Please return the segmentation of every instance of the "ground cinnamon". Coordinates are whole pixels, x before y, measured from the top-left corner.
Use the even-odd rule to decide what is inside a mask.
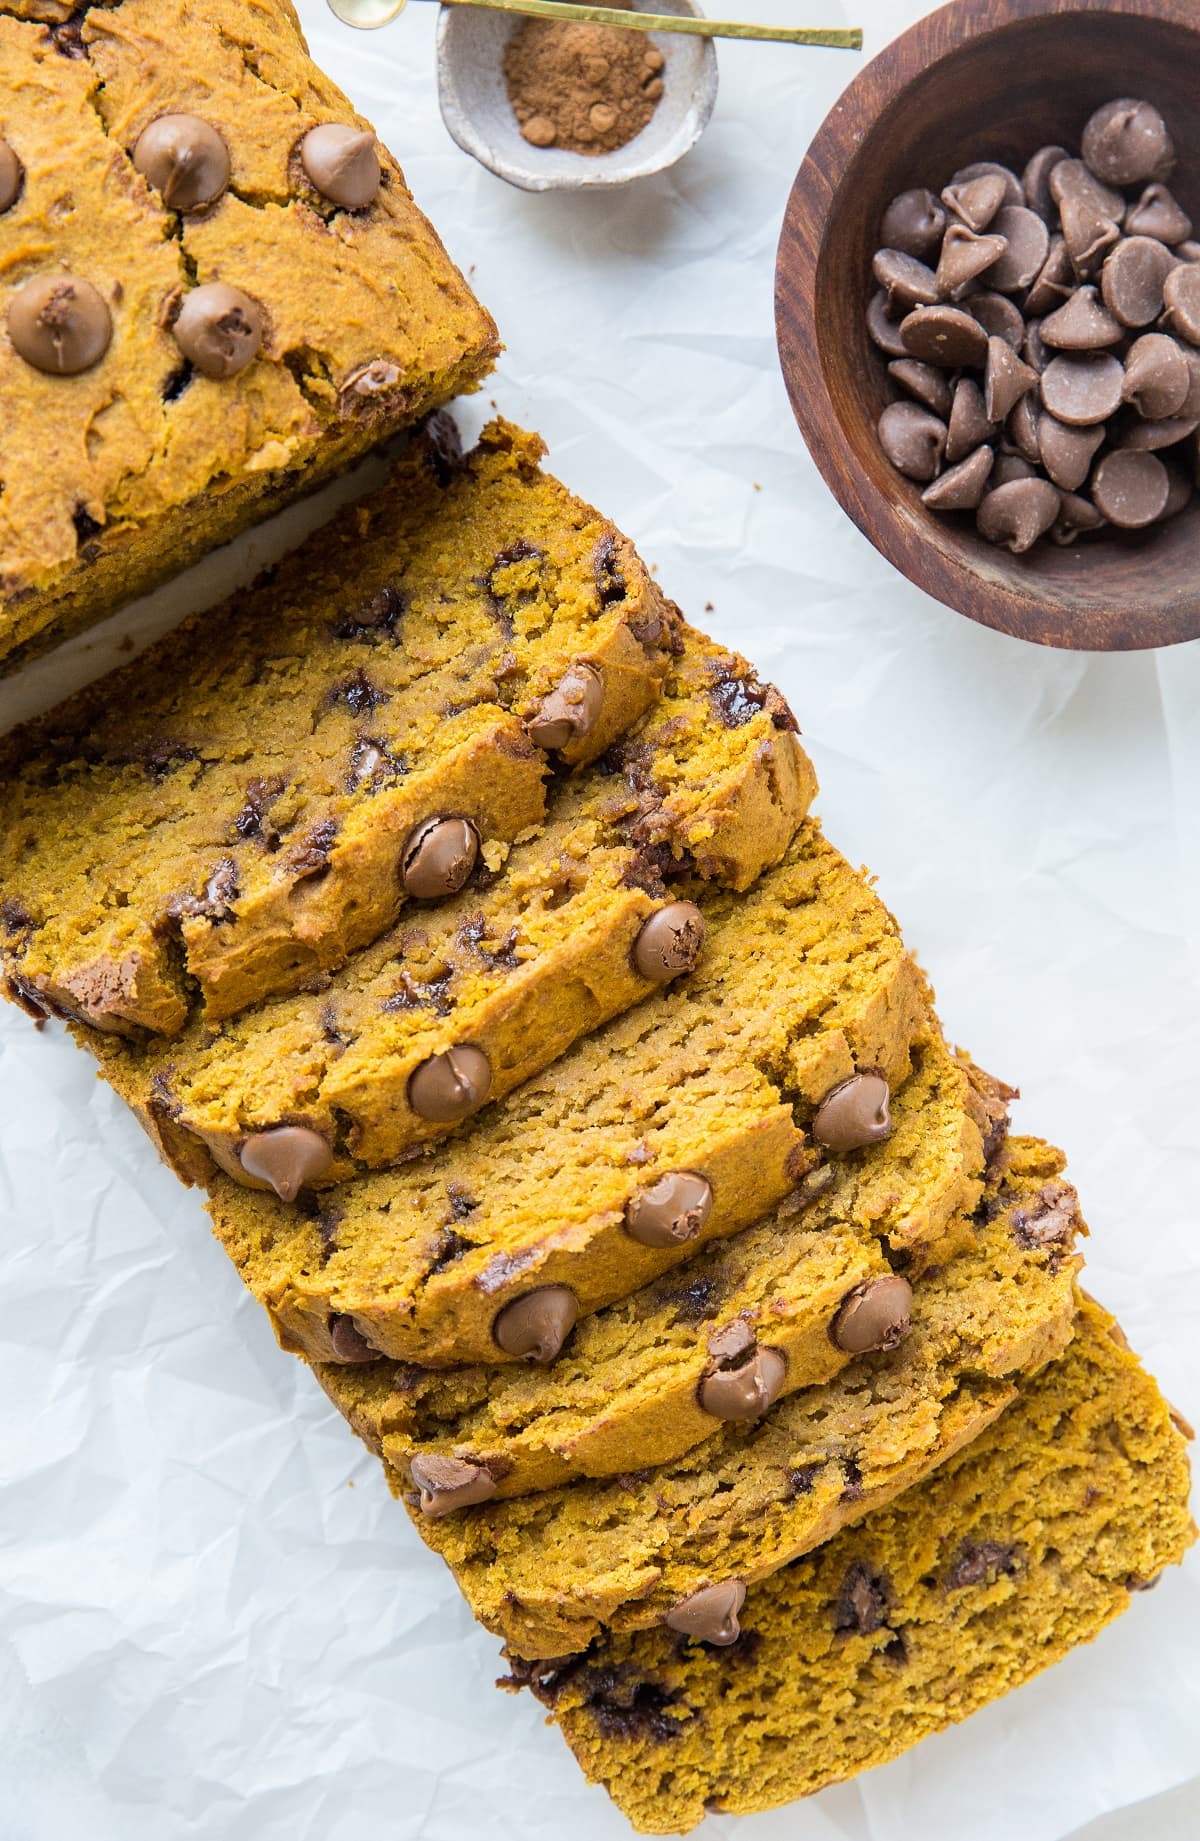
[[[648,123],[663,92],[664,55],[639,32],[588,23],[575,23],[527,18],[508,42],[503,64],[508,93],[523,137],[537,148],[556,147],[588,155],[606,154],[630,142]]]

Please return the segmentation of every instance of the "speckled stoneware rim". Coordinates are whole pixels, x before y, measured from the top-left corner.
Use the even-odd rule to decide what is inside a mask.
[[[664,95],[647,127],[627,145],[605,155],[585,156],[558,149],[536,149],[522,138],[505,89],[502,67],[504,45],[521,24],[521,17],[468,6],[444,6],[440,12],[437,37],[437,68],[440,109],[447,128],[458,145],[507,183],[528,191],[585,190],[626,184],[668,169],[696,144],[713,114],[718,85],[716,50],[711,40],[676,34],[646,35],[665,56]],[[696,0],[632,0],[636,10],[704,17]]]

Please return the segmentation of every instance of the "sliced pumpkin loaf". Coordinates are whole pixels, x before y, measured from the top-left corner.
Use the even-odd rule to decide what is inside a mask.
[[[544,817],[548,763],[572,767],[600,756],[656,701],[678,644],[678,620],[625,538],[541,469],[542,442],[498,420],[464,460],[443,427],[418,439],[382,491],[350,507],[242,595],[189,621],[136,660],[0,742],[0,964],[8,994],[37,1013],[59,1012],[118,1035],[178,1034],[194,1016],[212,1025],[270,993],[292,991],[335,968],[394,924],[403,906],[460,886],[474,866],[494,871],[511,841]],[[770,694],[713,647],[712,721],[731,682],[758,718]]]
[[[399,167],[337,87],[310,59],[290,0],[123,0],[119,6],[62,0],[7,0],[0,8],[0,318],[7,326],[0,353],[0,672],[68,637],[305,492],[458,393],[475,389],[500,350],[496,330],[414,203]]]
[[[707,1438],[720,1420],[758,1420],[778,1398],[831,1378],[868,1344],[899,1338],[908,1320],[912,1291],[884,1254],[888,1232],[923,1225],[927,1238],[946,1238],[957,1221],[964,1246],[974,1238],[970,1217],[981,1195],[985,1129],[992,1144],[1003,1140],[1006,1089],[956,1061],[935,1032],[915,1047],[913,1072],[892,1100],[892,1134],[884,1143],[833,1157],[763,1221],[702,1249],[688,1263],[584,1320],[553,1365],[498,1368],[481,1365],[446,1371],[393,1362],[318,1365],[318,1380],[361,1437],[384,1459],[395,1487],[417,1491],[422,1512],[440,1516],[477,1501],[528,1494],[583,1476],[608,1476],[667,1462]]]
[[[301,1183],[323,1185],[397,1161],[554,1060],[578,1038],[693,966],[704,945],[702,910],[676,897],[712,879],[740,890],[784,854],[815,793],[815,779],[780,699],[752,706],[733,728],[713,721],[713,688],[730,665],[748,685],[751,668],[683,626],[678,651],[651,713],[589,771],[556,782],[545,818],[519,840],[493,872],[481,867],[461,893],[400,924],[312,990],[249,1009],[215,1029],[198,1020],[179,1037],[136,1045],[86,1034],[118,1088],[148,1122],[170,1120],[158,1137],[166,1152],[186,1138],[180,1173],[209,1156],[236,1180],[293,1198]]]
[[[913,1283],[909,1327],[895,1347],[860,1357],[829,1382],[783,1399],[757,1424],[725,1423],[679,1460],[609,1479],[577,1481],[536,1495],[482,1504],[440,1519],[410,1507],[424,1540],[446,1559],[476,1616],[520,1657],[541,1658],[584,1648],[604,1626],[619,1631],[666,1624],[689,1633],[723,1632],[747,1588],[924,1477],[982,1432],[1016,1397],[1020,1380],[1061,1354],[1071,1335],[1079,1221],[1074,1190],[1060,1179],[1061,1156],[1035,1141],[1017,1139],[996,1169],[991,1206],[983,1207],[974,1246]]]
[[[782,863],[746,893],[704,896],[705,946],[696,970],[582,1041],[452,1140],[420,1158],[322,1193],[303,1192],[297,1208],[220,1175],[211,1181],[210,1208],[217,1232],[249,1287],[267,1308],[284,1346],[317,1360],[364,1360],[376,1352],[437,1367],[479,1361],[554,1358],[576,1318],[621,1298],[688,1257],[699,1245],[747,1226],[791,1193],[827,1150],[847,1150],[887,1138],[889,1090],[908,1078],[913,1045],[929,1030],[928,990],[887,911],[865,882],[806,820]],[[891,1221],[892,1242],[914,1260],[936,1260],[954,1224]],[[181,1163],[192,1143],[164,1111],[151,1122]]]
[[[1062,1358],[1023,1386],[1019,1401],[935,1474],[803,1558],[751,1587],[727,1634],[741,1633],[726,1647],[666,1628],[598,1634],[585,1650],[538,1664],[517,1664],[501,1686],[531,1688],[553,1717],[590,1781],[601,1783],[638,1832],[685,1834],[709,1814],[747,1814],[787,1803],[899,1756],[925,1737],[967,1717],[1094,1638],[1170,1565],[1180,1562],[1196,1534],[1188,1512],[1187,1428],[1129,1350],[1114,1319],[1084,1299],[1074,1339]]]

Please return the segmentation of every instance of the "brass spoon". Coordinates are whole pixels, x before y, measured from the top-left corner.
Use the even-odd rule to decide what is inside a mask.
[[[862,49],[863,36],[860,29],[778,28],[684,16],[643,13],[607,6],[577,4],[572,0],[440,0],[444,4],[480,6],[529,16],[598,24],[646,32],[677,32],[705,37],[771,41],[809,46],[854,50]],[[327,0],[330,9],[343,24],[363,30],[379,29],[401,16],[409,0]]]

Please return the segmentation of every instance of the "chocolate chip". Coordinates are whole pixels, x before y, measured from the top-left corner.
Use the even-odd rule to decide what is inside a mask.
[[[1041,335],[1040,322],[1035,320],[1028,324],[1022,351],[1023,358],[1042,376],[1055,355],[1046,345]]]
[[[331,1146],[325,1137],[309,1127],[284,1125],[255,1133],[246,1138],[240,1149],[239,1161],[246,1174],[271,1187],[283,1202],[292,1203],[303,1188],[324,1174],[331,1166],[333,1159]]]
[[[1059,1179],[1053,1179],[1041,1187],[1032,1198],[1013,1207],[1009,1215],[1009,1229],[1017,1243],[1028,1250],[1069,1245],[1074,1238],[1079,1226],[1079,1206],[1077,1193],[1071,1184]]]
[[[1034,465],[1040,460],[1038,429],[1040,419],[1039,400],[1037,393],[1029,393],[1022,397],[1011,412],[1006,425],[1007,441],[1022,458]]]
[[[492,1069],[486,1053],[475,1044],[465,1043],[456,1045],[422,1062],[409,1078],[407,1096],[409,1106],[416,1115],[431,1122],[447,1124],[457,1122],[479,1109],[487,1101],[492,1085]]]
[[[300,142],[300,161],[306,175],[315,189],[334,204],[350,210],[363,209],[375,200],[381,183],[381,170],[374,133],[342,124],[325,123],[309,130]]]
[[[1021,1563],[1016,1549],[1011,1545],[995,1541],[984,1541],[975,1543],[967,1542],[963,1544],[947,1578],[947,1590],[958,1590],[993,1582],[1001,1575],[1013,1576],[1020,1571]]]
[[[1186,346],[1180,346],[1181,351],[1189,368],[1189,391],[1180,411],[1180,416],[1200,418],[1200,352]]]
[[[1091,426],[1106,421],[1120,407],[1124,378],[1123,366],[1117,358],[1107,353],[1082,353],[1056,357],[1047,367],[1041,378],[1041,394],[1045,409],[1059,420],[1073,427]]]
[[[584,662],[576,662],[569,667],[555,688],[545,696],[525,725],[531,741],[546,752],[560,751],[575,741],[585,738],[594,728],[603,708],[604,690],[601,674],[596,667]]]
[[[1190,414],[1176,418],[1148,419],[1134,413],[1120,420],[1115,435],[1119,447],[1139,452],[1153,452],[1176,445],[1190,436],[1200,424],[1200,418]]]
[[[1068,150],[1056,144],[1049,144],[1039,149],[1029,160],[1022,175],[1022,188],[1026,205],[1049,223],[1055,215],[1055,202],[1049,186],[1050,175],[1061,161],[1070,157]]]
[[[208,283],[192,289],[185,294],[171,329],[181,352],[204,376],[221,381],[237,375],[253,361],[261,346],[263,329],[262,316],[257,304],[241,290],[226,283]]]
[[[715,1418],[726,1422],[749,1423],[759,1418],[779,1398],[786,1376],[787,1358],[777,1350],[758,1347],[751,1335],[749,1347],[721,1357],[700,1383],[697,1397],[701,1410]],[[710,1353],[716,1353],[714,1339],[710,1339]]]
[[[1125,209],[1125,201],[1120,191],[1101,180],[1081,159],[1067,159],[1055,165],[1048,178],[1048,188],[1061,214],[1073,199],[1086,205],[1091,213],[1117,228],[1122,225]]]
[[[410,1467],[412,1480],[420,1492],[420,1512],[430,1518],[440,1518],[461,1508],[485,1502],[494,1496],[498,1484],[486,1466],[447,1455],[430,1454],[413,1457]]]
[[[357,739],[351,750],[346,786],[352,791],[368,788],[373,792],[386,782],[403,776],[406,771],[405,761],[391,753],[380,739],[364,736]]]
[[[1161,516],[1167,502],[1169,483],[1166,468],[1154,453],[1122,449],[1108,454],[1099,463],[1092,482],[1092,494],[1096,506],[1107,519],[1120,528],[1139,529],[1156,522]]]
[[[439,899],[462,890],[475,867],[479,850],[479,834],[471,822],[461,817],[429,817],[413,828],[403,844],[400,860],[400,878],[405,891],[414,898],[428,900]]]
[[[681,1283],[672,1278],[660,1281],[652,1290],[653,1309],[671,1313],[670,1323],[695,1325],[713,1317],[719,1307],[721,1286],[716,1276],[702,1273],[689,1276],[685,1267],[685,1280]]]
[[[1161,334],[1150,333],[1137,339],[1126,354],[1123,399],[1132,404],[1143,417],[1150,419],[1172,418],[1181,411],[1192,387],[1192,373],[1184,353],[1175,341]]]
[[[984,388],[984,409],[990,423],[1004,422],[1015,406],[1038,382],[1038,373],[1023,361],[1005,340],[994,336],[989,338]]]
[[[908,478],[924,482],[934,479],[940,469],[947,433],[945,424],[935,416],[911,402],[897,402],[886,406],[876,425],[880,444],[892,465]]]
[[[309,830],[296,845],[289,849],[282,860],[282,868],[297,881],[312,879],[327,872],[332,849],[338,835],[338,821],[331,818],[320,822]]]
[[[835,1346],[847,1353],[856,1355],[895,1348],[911,1328],[912,1288],[900,1274],[892,1273],[862,1283],[851,1291],[841,1304],[832,1324],[830,1333]]]
[[[625,601],[627,593],[627,583],[621,567],[617,542],[612,532],[606,532],[597,542],[593,555],[593,570],[601,605],[607,607]],[[662,622],[656,614],[649,613],[646,629],[639,636],[645,644],[653,644],[660,636]]]
[[[943,420],[949,416],[953,399],[950,383],[942,370],[913,359],[903,359],[887,365],[889,376],[912,396],[925,408]]]
[[[897,317],[919,305],[933,304],[941,298],[939,282],[933,271],[915,257],[894,249],[885,248],[877,251],[873,259],[873,274],[886,295],[888,311],[892,317]]]
[[[998,213],[991,226],[991,234],[1004,239],[1006,247],[988,272],[988,282],[993,289],[1004,294],[1029,287],[1044,266],[1049,250],[1049,232],[1042,218],[1022,204],[1006,206]]]
[[[953,369],[961,367],[980,368],[987,358],[987,335],[978,321],[962,309],[944,305],[916,309],[901,322],[901,340],[904,353],[930,363]]]
[[[340,400],[344,407],[352,407],[351,399],[363,399],[367,401],[395,390],[401,381],[403,374],[400,368],[394,361],[377,357],[357,367],[346,374],[340,389]]]
[[[167,208],[184,214],[211,206],[226,190],[231,173],[228,149],[222,135],[210,123],[191,113],[170,113],[158,117],[142,131],[133,149],[134,166],[161,195]]]
[[[955,386],[945,448],[945,459],[953,465],[970,455],[981,445],[990,442],[996,429],[987,416],[982,390],[972,379],[962,378]]]
[[[404,591],[390,586],[385,586],[354,610],[338,618],[330,627],[333,636],[341,640],[374,641],[384,638],[395,641],[397,625],[408,610],[408,599]]]
[[[342,1313],[330,1315],[328,1327],[335,1359],[346,1364],[355,1364],[376,1360],[379,1354],[358,1329],[351,1315]]]
[[[232,903],[240,893],[237,866],[233,858],[225,857],[220,859],[208,878],[201,893],[175,896],[169,901],[167,911],[171,919],[202,918],[218,925],[232,918]]]
[[[697,1640],[722,1648],[735,1643],[741,1634],[738,1618],[746,1597],[746,1584],[740,1579],[734,1578],[701,1589],[680,1601],[667,1613],[664,1621],[667,1626]]]
[[[981,446],[965,460],[947,470],[922,493],[922,502],[930,508],[939,512],[974,510],[979,505],[992,473],[994,457],[992,447]]]
[[[1161,515],[1164,522],[1178,515],[1191,501],[1193,491],[1192,480],[1182,469],[1168,462],[1164,462],[1168,477],[1168,498]]]
[[[1111,251],[1104,263],[1101,282],[1104,301],[1120,323],[1129,328],[1140,328],[1151,324],[1163,312],[1166,280],[1177,265],[1172,252],[1163,244],[1145,235],[1125,238]],[[1191,272],[1184,265],[1179,273]]]
[[[1186,242],[1192,235],[1192,221],[1169,190],[1163,184],[1153,183],[1146,187],[1139,200],[1127,209],[1124,228],[1129,235],[1143,235],[1172,247]]]
[[[1050,532],[1051,539],[1059,546],[1069,546],[1080,535],[1104,527],[1105,521],[1103,517],[1087,499],[1067,490],[1062,496],[1059,511]]]
[[[1083,131],[1082,152],[1087,166],[1101,180],[1115,186],[1129,186],[1165,176],[1174,163],[1174,149],[1165,121],[1157,109],[1146,102],[1125,98],[1115,100],[1101,107],[1090,117]]]
[[[1023,194],[1020,183],[1015,173],[1005,166],[995,162],[982,161],[969,164],[954,173],[949,184],[957,188],[979,179],[991,176],[999,177],[1004,183],[1004,202],[1006,206],[1023,204]]]
[[[1200,265],[1184,264],[1175,267],[1165,275],[1163,290],[1166,318],[1172,330],[1194,345],[1200,345]]]
[[[1069,299],[1076,285],[1076,276],[1064,238],[1057,235],[1052,237],[1046,260],[1025,298],[1025,313],[1032,318],[1040,318],[1054,311]]]
[[[1036,468],[1022,456],[1014,452],[1006,451],[998,455],[994,464],[989,483],[989,490],[995,490],[1014,481],[1036,478]]]
[[[988,335],[1002,338],[1016,351],[1020,351],[1025,335],[1025,321],[1021,312],[1010,298],[998,293],[985,291],[968,296],[964,303],[965,308],[984,328]]]
[[[868,332],[874,343],[890,357],[903,358],[909,356],[908,348],[901,337],[901,324],[888,316],[886,296],[881,290],[873,294],[867,308],[866,319]]]
[[[1007,548],[1014,554],[1024,554],[1053,523],[1059,508],[1059,492],[1050,482],[1031,477],[1010,479],[985,495],[977,514],[977,528],[987,540]]]
[[[944,189],[941,196],[947,211],[977,234],[984,232],[1006,200],[1007,187],[1005,179],[1000,174],[990,173],[958,185],[952,184]]]
[[[1048,181],[1049,189],[1059,207],[1062,233],[1076,274],[1083,279],[1097,271],[1106,252],[1118,241],[1125,203],[1120,194],[1101,184],[1081,161],[1065,160],[1054,166]]]
[[[24,283],[10,298],[7,315],[8,331],[16,353],[36,370],[55,375],[76,375],[93,367],[106,354],[112,339],[112,319],[105,300],[91,283],[60,268],[38,276]]]
[[[932,192],[922,188],[903,192],[891,202],[884,214],[881,224],[881,241],[886,246],[918,258],[925,258],[937,249],[946,226],[946,213]]]
[[[834,1086],[824,1097],[817,1110],[812,1125],[812,1137],[835,1152],[845,1152],[886,1140],[892,1129],[889,1086],[881,1074],[864,1072],[855,1074]]]
[[[1098,291],[1092,284],[1080,287],[1059,307],[1045,316],[1041,322],[1041,335],[1047,346],[1060,350],[1075,351],[1093,351],[1117,344],[1125,335],[1125,329],[1104,304]]]
[[[13,206],[21,192],[24,175],[24,170],[18,157],[9,143],[0,137],[0,215],[6,212]]]
[[[547,1285],[533,1290],[515,1299],[499,1312],[493,1325],[493,1339],[502,1351],[532,1364],[548,1365],[559,1353],[579,1317],[579,1306],[574,1292],[566,1285]]]
[[[603,1739],[631,1743],[667,1744],[679,1738],[684,1729],[684,1722],[667,1711],[679,1696],[648,1680],[625,1679],[622,1669],[586,1670],[581,1678],[584,1685],[584,1705]],[[564,1668],[560,1663],[547,1684],[534,1682],[526,1683],[545,1705],[554,1707],[578,1662],[569,1660]],[[516,1665],[539,1668],[545,1673],[550,1664]]]
[[[893,1604],[892,1588],[886,1574],[876,1571],[863,1562],[855,1562],[847,1570],[834,1607],[834,1629],[838,1634],[872,1635],[885,1625]]]
[[[662,985],[695,968],[703,947],[706,929],[703,915],[693,902],[675,901],[658,910],[643,923],[634,944],[633,959],[638,974],[655,984]]]
[[[1052,482],[1065,491],[1073,492],[1087,480],[1095,454],[1106,438],[1103,425],[1081,428],[1068,426],[1048,412],[1043,412],[1038,424],[1038,441],[1041,461]]]
[[[1098,210],[1086,196],[1072,194],[1063,203],[1061,217],[1064,240],[1074,272],[1081,279],[1090,278],[1100,272],[1108,255],[1120,241],[1120,230],[1117,224]]]
[[[631,1198],[625,1209],[625,1227],[633,1239],[648,1247],[672,1247],[692,1240],[700,1233],[711,1215],[713,1200],[712,1187],[703,1176],[687,1171],[666,1173]]]
[[[946,229],[936,273],[937,289],[944,298],[959,299],[978,276],[991,269],[1005,254],[1008,245],[1002,234],[977,235],[963,224],[953,223]]]

